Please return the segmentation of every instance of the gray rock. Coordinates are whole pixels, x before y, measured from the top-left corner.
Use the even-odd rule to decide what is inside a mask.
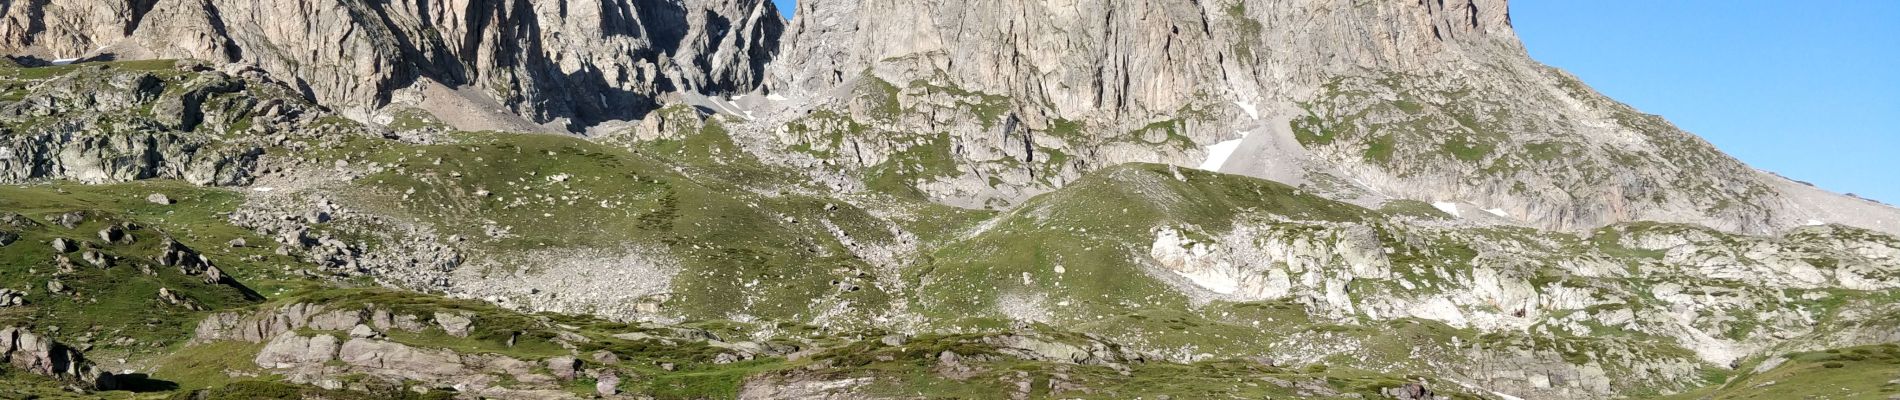
[[[301,366],[322,364],[337,359],[339,350],[337,338],[329,335],[316,335],[307,337],[294,334],[284,334],[276,337],[263,347],[253,360],[258,366],[266,368],[295,368]]]
[[[87,390],[110,390],[119,388],[117,377],[95,366],[79,351],[57,342],[48,337],[31,332],[24,328],[10,327],[0,330],[0,363],[31,373],[70,383]]]
[[[0,50],[14,55],[30,50],[79,55],[115,43],[127,53],[163,58],[245,62],[224,72],[243,77],[269,74],[294,79],[319,101],[358,116],[385,105],[395,91],[412,82],[441,82],[450,86],[466,86],[535,122],[577,121],[584,126],[607,119],[631,119],[657,107],[656,96],[675,90],[709,93],[742,93],[756,88],[763,79],[765,65],[775,54],[785,22],[770,0],[699,0],[471,1],[370,2],[358,9],[330,0],[301,0],[291,5],[234,0],[191,1],[167,0],[148,5],[149,11],[134,14],[122,1],[77,0],[53,6],[32,2],[2,5],[7,18],[45,17],[13,24],[43,28],[0,31]],[[160,116],[195,107],[186,103],[157,108]],[[398,65],[428,68],[390,68]]]
[[[579,360],[573,357],[566,356],[550,358],[546,360],[548,370],[557,378],[564,381],[575,379],[581,365]]]
[[[87,219],[84,213],[78,212],[69,212],[54,217],[53,222],[57,225],[61,226],[67,229],[75,229],[78,225],[82,223]]]
[[[449,335],[459,337],[467,337],[473,324],[473,320],[464,314],[456,313],[447,313],[439,312],[434,315],[435,322]]]
[[[96,267],[101,268],[108,268],[112,267],[112,258],[99,251],[87,251],[82,254],[82,259]]]
[[[896,334],[886,335],[879,339],[881,343],[887,346],[895,347],[902,346],[908,343],[909,339],[906,335]]]
[[[164,205],[170,205],[175,203],[167,195],[160,193],[155,193],[147,196],[146,199],[149,203]]]
[[[0,288],[0,307],[16,307],[26,305],[25,298],[26,293],[16,290]]]
[[[603,396],[613,396],[619,393],[618,388],[621,382],[621,378],[610,372],[606,372],[597,377],[597,382],[595,386],[597,393]]]
[[[591,359],[598,363],[605,365],[618,365],[621,361],[618,355],[612,352],[604,350],[593,352]]]
[[[0,231],[0,248],[11,244],[19,240],[20,234],[16,232],[8,231]]]
[[[356,338],[379,338],[383,335],[375,329],[367,325],[359,324],[349,331],[349,336]]]
[[[49,293],[56,294],[64,294],[70,289],[58,279],[48,280],[46,284],[46,288]]]
[[[64,238],[56,238],[51,241],[51,246],[54,251],[58,253],[71,253],[79,250],[78,244],[72,240]]]
[[[116,226],[112,226],[101,230],[98,233],[99,238],[106,243],[115,243],[122,244],[131,242],[131,237],[122,227]]]

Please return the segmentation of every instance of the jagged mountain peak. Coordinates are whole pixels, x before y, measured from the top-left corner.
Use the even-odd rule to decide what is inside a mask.
[[[775,50],[784,21],[772,2],[763,0],[588,0],[566,1],[502,0],[427,0],[392,2],[313,0],[278,2],[171,0],[144,1],[103,0],[66,2],[12,2],[0,11],[0,50],[45,61],[87,58],[120,59],[175,58],[252,64],[292,82],[307,95],[362,121],[435,85],[470,89],[460,108],[420,104],[440,114],[491,113],[502,107],[534,124],[553,124],[556,130],[578,129],[604,121],[638,118],[659,107],[660,95],[682,90],[712,93],[745,92],[755,87]]]

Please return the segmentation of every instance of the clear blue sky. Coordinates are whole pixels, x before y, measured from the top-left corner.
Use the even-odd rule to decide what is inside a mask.
[[[1513,0],[1513,23],[1534,58],[1577,75],[1597,90],[1648,113],[1661,115],[1751,165],[1832,190],[1900,204],[1900,1],[1630,0]]]
[[[1513,22],[1534,58],[1577,75],[1596,89],[1648,113],[1659,114],[1754,166],[1833,190],[1900,204],[1900,1],[1878,0],[1796,2],[1757,0],[1513,0]],[[774,0],[790,16],[794,0]]]

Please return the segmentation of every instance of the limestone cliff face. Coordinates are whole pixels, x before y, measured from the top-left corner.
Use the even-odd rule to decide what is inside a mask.
[[[1474,210],[1494,210],[1503,222],[1574,231],[1637,219],[1693,223],[1730,231],[1770,233],[1820,220],[1889,231],[1900,229],[1900,211],[1788,186],[1784,179],[1755,171],[1697,137],[1590,90],[1575,78],[1530,59],[1514,32],[1506,0],[1363,2],[1344,0],[1214,1],[988,0],[950,3],[915,0],[803,1],[765,84],[767,91],[805,101],[803,111],[846,116],[880,134],[837,147],[860,150],[856,167],[870,167],[908,149],[887,139],[892,132],[950,132],[960,174],[914,182],[935,198],[971,205],[1012,204],[1103,166],[1126,162],[1165,162],[1302,184],[1369,206],[1395,198],[1464,204]],[[822,125],[829,122],[795,113],[764,124]],[[825,147],[823,140],[793,140],[788,146]],[[889,96],[864,94],[879,84]],[[1820,209],[1858,209],[1850,216]]]
[[[220,0],[69,1],[65,2],[13,2],[0,7],[0,52],[32,55],[49,60],[103,55],[116,58],[182,58],[253,64],[293,82],[308,96],[359,118],[389,103],[391,93],[424,79],[452,86],[469,86],[537,123],[566,122],[571,128],[611,119],[635,119],[655,107],[659,96],[679,89],[720,93],[752,89],[774,50],[784,22],[769,0],[589,0],[567,1],[505,0],[425,0],[386,2],[319,0],[272,2]]]
[[[1099,0],[938,2],[917,0],[831,1],[802,1],[771,82],[779,90],[823,90],[870,69],[887,80],[898,75],[922,79],[940,71],[946,80],[972,91],[1018,96],[1020,105],[1047,105],[1046,116],[1072,119],[1147,118],[1170,115],[1204,100],[1291,93],[1290,83],[1317,84],[1324,75],[1360,69],[1404,70],[1426,68],[1442,61],[1493,53],[1522,55],[1503,1],[1415,2],[1369,2],[1318,0],[1250,2],[1174,0],[1110,1]]]

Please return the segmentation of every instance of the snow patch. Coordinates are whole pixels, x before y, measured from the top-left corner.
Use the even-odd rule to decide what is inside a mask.
[[[254,191],[259,192],[270,192],[275,190],[274,188],[270,187],[256,187],[251,189]]]
[[[1492,214],[1499,217],[1510,218],[1510,216],[1505,210],[1498,208],[1492,208],[1490,209],[1484,209],[1485,212]]]
[[[80,58],[64,58],[62,59],[56,59],[52,61],[52,65],[61,66],[67,65],[71,64],[80,60]]]
[[[1462,217],[1458,204],[1449,202],[1436,202],[1432,204],[1435,208],[1452,215],[1456,217]]]
[[[1499,392],[1494,391],[1490,392],[1497,396],[1504,400],[1524,400],[1524,399],[1506,394]]]
[[[1235,104],[1241,108],[1251,119],[1259,119],[1259,112],[1256,106],[1251,103],[1243,101],[1236,101]]]
[[[1197,168],[1203,170],[1217,172],[1226,161],[1238,148],[1241,143],[1250,134],[1245,132],[1239,132],[1243,136],[1239,139],[1220,142],[1213,145],[1208,146],[1209,157]]]
[[[778,94],[772,94],[765,97],[769,100],[774,101],[785,101],[790,99]]]
[[[1826,224],[1822,221],[1811,219],[1806,222],[1806,226],[1821,226]]]

